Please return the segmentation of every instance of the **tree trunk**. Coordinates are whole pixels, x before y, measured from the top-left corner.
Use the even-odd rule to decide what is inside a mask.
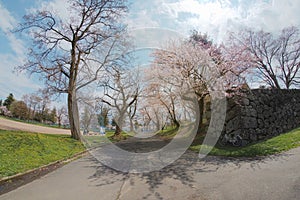
[[[114,137],[119,136],[120,136],[121,132],[122,132],[123,124],[124,117],[125,113],[125,111],[121,111],[121,112],[116,121],[116,129],[114,135]]]
[[[174,118],[173,121],[174,124],[176,129],[178,129],[180,126],[180,124],[176,118]]]
[[[130,118],[130,132],[134,132],[134,128],[133,119]]]
[[[79,115],[78,106],[76,98],[76,94],[75,91],[70,91],[68,95],[68,111],[71,134],[71,137],[77,140],[81,140],[80,126],[79,121]]]
[[[161,125],[159,116],[157,112],[155,112],[155,114],[156,122],[154,122],[156,126],[156,131],[162,130],[160,129],[162,128]]]
[[[134,116],[132,116],[129,112],[128,115],[130,126],[130,132],[134,132],[134,124],[133,120]]]
[[[203,126],[203,122],[204,106],[204,97],[201,97],[198,101],[199,110],[199,114],[198,118],[199,116],[199,121],[197,130],[197,134],[201,134]]]
[[[114,135],[114,137],[117,137],[121,135],[122,130],[118,124],[116,124],[116,129]]]

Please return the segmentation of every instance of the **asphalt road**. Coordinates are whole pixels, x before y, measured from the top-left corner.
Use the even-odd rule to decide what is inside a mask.
[[[154,172],[139,174],[132,174],[119,172],[105,166],[96,160],[91,156],[87,156],[66,165],[51,173],[43,177],[6,194],[0,196],[0,200],[80,200],[84,199],[89,200],[130,200],[151,199],[206,200],[294,200],[300,200],[300,148],[297,148],[283,154],[265,158],[247,159],[232,159],[215,157],[209,156],[200,161],[197,154],[192,152],[188,151],[179,159],[169,166]],[[124,149],[132,150],[135,149],[136,140],[124,142]],[[164,142],[152,140],[146,144],[149,151],[149,145],[157,148]]]

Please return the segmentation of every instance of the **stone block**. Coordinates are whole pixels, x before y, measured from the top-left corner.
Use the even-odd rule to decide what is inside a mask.
[[[249,139],[254,142],[258,140],[258,136],[255,134],[250,134]]]
[[[257,119],[253,117],[242,117],[241,119],[243,126],[243,128],[257,128]]]
[[[260,119],[257,120],[258,124],[258,128],[260,128],[260,129],[264,127],[264,121]]]
[[[232,119],[226,123],[226,133],[230,133],[241,128],[244,128],[240,126],[240,118],[238,117],[236,117]]]
[[[231,107],[228,111],[226,117],[228,121],[226,128],[226,133],[231,132],[239,131],[244,134],[243,137],[253,141],[267,138],[280,134],[289,130],[300,126],[300,89],[290,90],[260,89],[255,89],[250,92],[240,96],[232,97],[239,103],[232,103]]]
[[[248,98],[242,98],[241,101],[242,105],[246,106],[250,105],[250,102]]]
[[[254,109],[250,109],[252,110],[248,110],[248,116],[253,117],[257,117],[257,111]]]
[[[232,119],[237,116],[240,116],[240,107],[238,106],[236,106],[234,107],[228,111],[227,110],[226,116],[226,120],[228,120],[228,121]]]

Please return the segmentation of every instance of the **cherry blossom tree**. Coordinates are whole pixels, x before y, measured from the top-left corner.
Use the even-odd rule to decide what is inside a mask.
[[[242,58],[241,52],[233,52],[232,48],[228,48],[223,45],[214,45],[212,41],[210,41],[206,35],[202,35],[195,31],[188,41],[171,41],[163,48],[166,50],[158,50],[154,52],[154,64],[157,70],[151,69],[159,74],[156,76],[165,84],[171,84],[172,86],[177,88],[178,95],[182,96],[183,98],[188,99],[182,91],[188,91],[181,89],[186,86],[193,92],[197,99],[200,112],[199,116],[199,127],[198,132],[199,132],[203,121],[205,98],[209,95],[209,91],[220,90],[220,88],[217,88],[215,83],[217,79],[222,79],[224,83],[223,85],[225,89],[234,85],[238,85],[244,82],[244,80],[241,75],[248,69],[243,65],[239,65],[240,62],[236,63],[233,58],[238,59]]]
[[[179,105],[180,99],[176,91],[177,88],[170,84],[163,82],[155,77],[151,81],[147,86],[145,90],[146,95],[144,95],[144,100],[148,103],[144,103],[143,110],[150,122],[154,123],[157,131],[161,129],[164,123],[166,123],[166,119],[164,119],[164,114],[162,113],[167,113],[168,118],[174,126],[178,129],[180,125],[177,113],[178,113],[177,108],[178,103]],[[167,74],[163,77],[167,78]],[[159,76],[158,74],[154,74]]]
[[[161,89],[161,85],[158,84],[160,83],[155,83],[151,82],[153,83],[149,83],[145,84],[147,85],[144,89],[141,96],[142,100],[141,99],[139,107],[139,112],[140,112],[144,121],[144,126],[147,127],[152,123],[153,123],[155,127],[154,131],[158,131],[162,129],[167,120],[166,117],[168,112],[163,104],[162,105],[161,95],[159,91]],[[152,74],[147,71],[146,70],[146,74]],[[150,80],[145,80],[148,81]]]

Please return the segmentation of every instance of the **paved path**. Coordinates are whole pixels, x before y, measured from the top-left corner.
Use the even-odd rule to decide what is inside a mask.
[[[43,177],[6,194],[0,196],[0,200],[80,200],[84,199],[89,200],[130,200],[151,199],[206,200],[279,200],[300,200],[300,148],[297,148],[283,154],[262,159],[228,159],[208,156],[203,160],[198,159],[197,154],[188,151],[179,159],[171,165],[159,171],[141,174],[131,174],[118,172],[107,167],[98,162],[92,156],[87,156],[64,166],[57,170]],[[136,151],[136,141],[123,142],[123,148]],[[166,142],[152,140],[154,148],[157,148]],[[146,145],[148,150],[151,142]]]
[[[0,117],[0,129],[7,130],[17,130],[24,131],[41,133],[54,134],[70,134],[70,130],[54,128],[46,127],[30,124],[24,123],[6,119]]]

